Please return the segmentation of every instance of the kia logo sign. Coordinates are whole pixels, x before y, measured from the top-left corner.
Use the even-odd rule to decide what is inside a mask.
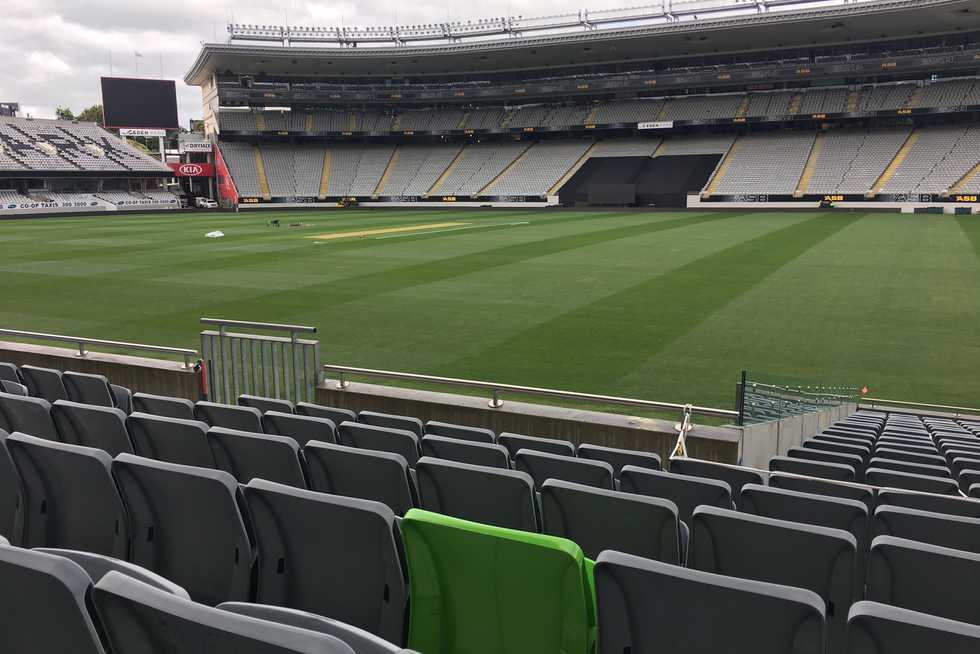
[[[183,175],[188,176],[198,176],[203,174],[204,170],[202,166],[198,164],[183,164],[178,168],[178,172]]]

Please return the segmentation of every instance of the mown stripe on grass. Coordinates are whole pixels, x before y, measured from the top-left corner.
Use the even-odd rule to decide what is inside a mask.
[[[978,259],[980,259],[980,221],[975,215],[959,216],[956,220],[967,239],[971,244]]]
[[[459,374],[492,357],[501,380],[530,385],[543,385],[554,379],[580,379],[579,390],[608,392],[611,385],[722,308],[804,253],[854,222],[854,217],[820,215],[773,231],[714,253],[526,329],[481,352],[458,359],[442,367],[440,374]]]

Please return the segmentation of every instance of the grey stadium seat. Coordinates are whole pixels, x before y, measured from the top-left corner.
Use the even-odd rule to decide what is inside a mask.
[[[935,652],[945,654],[974,654],[980,650],[980,626],[945,619],[922,613],[885,605],[875,602],[863,601],[852,605],[848,620],[848,654],[921,654]]]
[[[25,397],[29,396],[29,392],[26,386],[20,383],[6,380],[0,380],[0,392]]]
[[[575,452],[574,444],[565,440],[535,437],[504,432],[498,435],[498,443],[506,447],[512,460],[520,449],[527,449],[535,451],[567,456],[574,456]]]
[[[799,478],[772,472],[769,477],[769,486],[802,492],[857,500],[865,504],[870,512],[874,510],[875,503],[873,490],[868,486],[835,483],[827,480]]]
[[[416,470],[421,508],[463,519],[501,527],[533,532],[538,530],[535,512],[535,497],[533,480],[524,472],[424,457],[419,460]]]
[[[875,510],[872,523],[872,532],[873,536],[886,535],[908,539],[950,548],[980,553],[980,519],[937,513],[897,506],[883,505]]]
[[[58,399],[51,407],[51,416],[64,442],[83,446],[99,448],[114,456],[120,453],[134,451],[126,425],[126,415],[122,410],[112,407],[96,406]]]
[[[108,643],[114,652],[150,653],[199,651],[209,654],[355,654],[351,648],[336,638],[285,625],[260,620],[196,603],[164,592],[113,571],[97,583],[92,592],[95,608],[104,627]]]
[[[508,452],[502,445],[464,440],[455,438],[430,435],[426,435],[421,441],[421,449],[424,456],[472,464],[507,469],[510,465]]]
[[[517,470],[525,472],[534,480],[536,490],[540,490],[547,479],[558,479],[610,490],[615,489],[613,467],[604,461],[597,461],[522,449],[514,457]]]
[[[716,506],[729,509],[733,508],[731,489],[728,483],[720,480],[675,474],[630,466],[625,466],[621,472],[620,491],[662,498],[670,500],[677,506],[679,519],[688,524],[695,507],[702,505]]]
[[[693,513],[688,560],[689,567],[709,572],[809,589],[821,596],[826,603],[828,651],[834,651],[844,642],[847,608],[859,595],[861,583],[856,577],[857,545],[854,536],[842,530],[744,514],[712,507],[700,507]]]
[[[414,434],[416,437],[421,438],[425,433],[422,421],[413,417],[395,415],[369,411],[360,411],[357,416],[357,422],[374,426],[408,431]]]
[[[295,413],[295,405],[290,400],[271,398],[246,394],[238,395],[238,405],[257,409],[263,414],[269,411],[273,411],[290,414]]]
[[[825,651],[824,636],[825,627],[824,604],[819,596],[808,590],[708,573],[607,550],[598,557],[595,567],[595,586],[598,610],[599,652],[619,654],[658,654],[662,653],[715,654],[722,652],[742,652],[756,654],[820,654]]]
[[[951,477],[951,470],[945,466],[918,464],[878,457],[876,456],[871,459],[868,466],[881,469],[937,477]]]
[[[969,491],[970,487],[979,483],[980,483],[980,469],[963,469],[958,476],[958,480],[960,485],[961,491],[969,495]],[[980,463],[976,466],[980,468]]]
[[[587,459],[605,461],[613,467],[615,477],[619,480],[623,467],[628,465],[653,470],[662,470],[662,460],[656,453],[621,449],[583,443],[579,445],[576,452],[578,457]]]
[[[980,604],[976,600],[976,590],[980,584],[980,554],[947,548],[889,536],[878,536],[871,544],[868,574],[867,599],[958,621],[980,624]]]
[[[424,424],[425,435],[430,435],[488,444],[492,444],[496,442],[496,438],[494,432],[488,429],[473,427],[435,421],[430,420]]]
[[[261,418],[262,414],[259,410],[251,407],[230,405],[201,401],[195,404],[195,418],[213,427],[220,427],[242,431],[262,433]]]
[[[5,589],[0,595],[0,621],[4,626],[0,631],[0,650],[6,654],[36,654],[61,652],[75,654],[105,654],[97,628],[87,609],[87,604],[92,582],[83,569],[68,559],[37,551],[0,545],[0,588]]]
[[[62,380],[62,373],[58,370],[28,365],[20,366],[20,374],[32,397],[45,398],[49,403],[61,399],[69,399],[66,389]]]
[[[263,428],[266,433],[290,437],[299,443],[300,447],[304,447],[311,440],[326,442],[336,442],[336,426],[330,419],[292,414],[275,411],[268,411],[263,414],[262,420]]]
[[[86,551],[49,548],[37,548],[33,550],[61,557],[71,560],[82,568],[95,584],[108,573],[115,571],[176,596],[189,599],[189,595],[186,590],[164,578],[148,570],[134,564],[115,558]]]
[[[324,406],[310,403],[299,402],[296,406],[296,413],[300,415],[330,419],[336,426],[345,421],[356,421],[357,415],[354,411],[347,409]]]
[[[837,464],[849,466],[854,470],[855,476],[858,480],[862,479],[867,462],[860,457],[852,454],[846,454],[808,448],[796,447],[792,447],[787,450],[786,457],[802,459],[819,462]]]
[[[48,547],[83,550],[123,559],[129,555],[129,524],[122,498],[111,475],[112,458],[103,450],[55,442],[16,433],[7,438],[7,445],[22,484],[22,503],[23,547]]]
[[[865,460],[870,459],[872,449],[868,446],[852,445],[822,440],[811,439],[803,442],[802,445],[805,448],[818,449],[831,452],[844,453],[859,456]]]
[[[17,431],[41,438],[52,440],[60,440],[60,436],[51,416],[51,404],[42,398],[17,396],[0,392],[0,429],[4,429],[9,432]]]
[[[102,375],[65,371],[61,377],[69,399],[74,402],[105,407],[115,407],[115,401],[107,378]]]
[[[132,393],[130,389],[118,385],[110,384],[110,390],[113,396],[114,405],[128,415],[132,412]]]
[[[945,477],[930,476],[869,467],[866,472],[866,482],[871,485],[882,487],[887,487],[950,495],[958,495],[959,491],[958,484],[952,479]]]
[[[873,447],[876,440],[873,436],[857,435],[858,434],[840,435],[824,432],[813,435],[812,439],[838,443],[868,448]]]
[[[898,449],[894,448],[878,447],[874,452],[874,456],[884,458],[918,464],[943,466],[947,464],[946,458],[937,454],[928,454],[909,450],[908,448]]]
[[[407,601],[407,573],[402,563],[395,515],[389,507],[377,502],[297,489],[261,480],[253,480],[243,489],[253,522],[259,551],[256,602],[284,606],[335,618],[393,642],[402,642]]]
[[[194,410],[194,402],[188,399],[142,393],[137,392],[132,395],[132,411],[136,412],[159,416],[190,420],[195,419]]]
[[[606,549],[655,560],[682,565],[684,561],[682,527],[677,514],[677,507],[670,500],[595,488],[588,486],[552,479],[545,482],[541,489],[541,520],[543,533],[566,538],[578,544],[589,559],[594,559]]]
[[[185,588],[196,601],[211,605],[222,602],[250,599],[253,546],[242,510],[243,500],[237,481],[226,472],[154,461],[122,453],[114,460],[112,469],[130,514],[133,537],[131,561],[159,574]]]
[[[235,602],[220,604],[219,609],[277,623],[283,624],[333,636],[345,642],[358,654],[404,654],[409,652],[381,638],[351,625],[310,613],[278,606]]]
[[[243,484],[257,478],[280,483],[300,488],[307,488],[301,462],[301,451],[297,442],[290,437],[247,432],[216,427],[212,427],[206,434],[213,454],[216,467],[229,473]]]
[[[783,472],[838,481],[855,481],[856,476],[855,469],[850,465],[783,456],[773,456],[769,462],[769,470],[775,472]]]
[[[8,381],[16,383],[22,383],[22,379],[18,373],[16,365],[6,362],[0,362],[0,381]]]
[[[385,504],[400,516],[418,504],[409,469],[404,457],[392,453],[366,450],[329,443],[310,441],[304,450],[309,472],[309,485],[311,489],[322,492],[377,501]]]
[[[22,500],[20,479],[9,453],[7,443],[8,433],[0,428],[0,535],[5,537],[16,545],[20,543],[22,520],[20,514],[20,507]]]
[[[207,437],[208,424],[200,421],[157,416],[136,412],[127,417],[127,426],[133,446],[134,453],[140,456],[166,462],[208,468],[215,467],[214,458]]]
[[[671,459],[670,466],[671,472],[680,474],[717,479],[728,483],[731,489],[733,502],[738,506],[738,498],[743,486],[749,483],[760,484],[764,483],[762,476],[756,472],[736,468],[722,464],[685,458]]]
[[[414,468],[420,455],[419,444],[419,438],[413,432],[397,428],[350,422],[343,422],[338,427],[337,434],[338,442],[342,445],[363,449],[388,452],[398,454],[406,460],[410,468]]]

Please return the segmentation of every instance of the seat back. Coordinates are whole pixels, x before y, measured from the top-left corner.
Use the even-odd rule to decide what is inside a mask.
[[[980,554],[980,519],[939,513],[897,506],[882,505],[875,509],[872,522],[872,536],[887,535]]]
[[[54,548],[35,548],[35,551],[43,552],[71,560],[84,570],[91,580],[96,583],[109,573],[115,571],[157,588],[173,595],[189,599],[189,595],[186,590],[164,578],[144,568],[117,558],[80,550],[70,550]]]
[[[399,516],[418,504],[407,463],[401,455],[385,452],[366,450],[329,443],[310,441],[304,450],[309,473],[309,487],[320,492],[377,501],[387,505]]]
[[[114,397],[109,385],[108,379],[102,375],[67,371],[62,374],[61,378],[70,401],[104,407],[115,407]]]
[[[339,425],[337,434],[339,444],[369,450],[388,452],[400,455],[405,459],[410,468],[414,468],[419,457],[419,437],[410,431],[402,429],[384,426],[378,426],[364,423],[344,422]]]
[[[787,457],[827,463],[838,464],[849,466],[855,471],[855,476],[858,480],[862,479],[866,464],[865,460],[856,455],[840,453],[801,447],[792,447],[787,450]]]
[[[615,477],[619,480],[623,467],[628,465],[651,470],[662,470],[662,462],[660,456],[655,453],[615,448],[583,443],[577,447],[576,453],[579,458],[593,460],[604,461],[612,466]]]
[[[224,601],[246,600],[250,599],[252,566],[254,559],[252,538],[238,484],[227,472],[155,461],[121,453],[113,462],[112,469],[130,514],[133,537],[131,561],[159,574],[185,588],[194,600],[213,606]]]
[[[393,642],[403,643],[407,594],[407,575],[402,563],[394,513],[387,506],[376,502],[297,489],[263,480],[252,480],[243,490],[253,522],[259,551],[256,596],[257,602],[289,607],[335,618]]]
[[[188,399],[142,393],[137,392],[132,395],[132,408],[133,412],[143,413],[158,416],[189,420],[194,420],[194,402]]]
[[[102,623],[111,649],[115,652],[173,652],[198,651],[210,654],[354,654],[354,650],[337,638],[214,608],[169,594],[116,572],[111,572],[96,584],[92,594],[95,608]]]
[[[944,477],[940,477],[888,470],[881,468],[867,468],[865,476],[867,484],[883,487],[888,487],[949,495],[959,495],[959,486],[954,480]]]
[[[777,472],[786,472],[799,475],[842,481],[855,481],[856,475],[855,470],[852,466],[829,462],[809,460],[801,458],[778,456],[773,456],[769,462],[769,470]]]
[[[6,590],[0,594],[0,615],[4,628],[0,629],[0,650],[5,654],[34,654],[62,652],[76,654],[106,654],[96,626],[86,607],[92,584],[88,575],[78,565],[67,559],[38,551],[0,545],[0,587]]]
[[[578,544],[589,559],[594,559],[604,550],[612,550],[676,564],[683,564],[684,560],[676,505],[667,500],[597,488],[553,479],[543,483],[541,490],[542,533],[566,538]]]
[[[229,405],[211,402],[200,401],[195,404],[195,418],[213,427],[218,427],[256,433],[262,433],[261,411],[252,407]]]
[[[500,527],[530,531],[537,531],[533,480],[524,472],[493,467],[475,465],[427,457],[422,457],[416,468],[420,507],[426,510],[463,519]]]
[[[951,478],[951,472],[949,468],[945,466],[921,464],[895,460],[874,456],[869,463],[869,467],[936,477],[940,477]]]
[[[83,550],[123,559],[129,555],[129,520],[120,494],[111,475],[112,458],[103,450],[56,442],[16,433],[7,438],[7,445],[22,484],[23,510],[23,547],[47,547]]]
[[[670,471],[679,474],[717,479],[728,483],[731,489],[733,502],[738,506],[738,498],[744,485],[749,483],[758,484],[764,483],[762,476],[755,472],[706,461],[682,458],[671,459]]]
[[[268,411],[263,414],[262,419],[263,428],[266,433],[289,437],[293,439],[303,448],[311,440],[325,442],[336,442],[336,426],[330,419],[293,414],[276,411]]]
[[[427,435],[420,441],[423,456],[483,466],[507,469],[510,465],[508,451],[502,445],[439,436]]]
[[[24,383],[18,372],[16,365],[8,362],[0,362],[0,381],[7,381],[15,383]]]
[[[821,654],[824,650],[825,619],[823,602],[818,595],[808,590],[693,570],[608,550],[598,557],[595,567],[595,588],[598,610],[599,652],[654,654],[660,652],[675,652],[687,654],[716,654],[720,652],[750,652],[754,654]],[[760,616],[764,616],[765,625],[760,625]]]
[[[980,650],[980,626],[950,620],[914,611],[885,605],[870,601],[862,601],[853,605],[848,618],[848,637],[847,654],[921,654],[925,652],[941,652],[945,654],[973,654]]]
[[[142,413],[134,413],[127,417],[126,425],[133,445],[134,453],[142,457],[172,463],[208,468],[215,467],[214,458],[207,437],[208,424],[200,421],[179,419]]]
[[[238,395],[238,405],[257,409],[263,414],[269,411],[274,411],[282,413],[291,414],[295,413],[295,406],[290,400],[271,398],[246,394]]]
[[[332,407],[328,407],[311,403],[299,402],[296,406],[296,413],[300,415],[330,419],[336,426],[346,421],[356,421],[357,415],[354,411],[347,409]]]
[[[514,458],[517,469],[528,473],[535,482],[535,488],[539,490],[547,479],[558,479],[610,490],[614,489],[614,475],[612,466],[604,461],[598,461],[523,449],[517,452]]]
[[[301,451],[297,442],[290,437],[240,431],[216,427],[208,429],[207,435],[217,468],[227,471],[241,483],[245,484],[254,479],[263,479],[300,488],[307,488],[301,461]]]
[[[561,538],[489,526],[419,510],[411,510],[402,522],[411,586],[409,647],[427,654],[449,654],[453,652],[507,652],[511,654],[539,654],[543,652],[561,652],[565,654],[587,654],[593,649],[594,604],[584,556],[578,545]]]
[[[126,425],[126,414],[118,408],[103,406],[96,406],[72,401],[58,400],[51,406],[51,416],[64,442],[77,445],[102,449],[112,456],[125,452],[133,453],[133,449]]]
[[[739,513],[728,510],[702,506],[694,511],[691,528],[691,540],[688,557],[688,566],[704,571],[808,589],[820,595],[825,601],[828,627],[828,650],[833,651],[844,642],[847,610],[860,591],[861,583],[856,577],[857,545],[853,535],[841,530]]]
[[[769,487],[779,488],[814,494],[860,501],[868,507],[869,513],[873,511],[875,506],[874,493],[870,487],[850,484],[840,484],[818,479],[796,477],[774,473],[769,475]]]
[[[543,438],[504,432],[498,435],[498,443],[507,449],[512,460],[519,450],[525,449],[534,451],[566,456],[574,456],[575,452],[574,445],[569,441],[557,439]]]
[[[980,502],[969,498],[887,489],[882,489],[877,496],[877,506],[888,505],[899,506],[933,512],[973,518],[980,518]]]
[[[20,383],[7,380],[0,380],[0,392],[25,397],[29,396],[29,391],[26,386]]]
[[[496,437],[493,431],[489,429],[458,425],[431,420],[425,423],[424,430],[425,434],[479,443],[492,444],[496,442]]]
[[[408,431],[420,439],[425,433],[423,423],[418,419],[413,417],[403,416],[381,413],[370,411],[361,411],[357,416],[356,422],[373,426]]]
[[[671,500],[678,509],[678,518],[689,525],[694,510],[697,506],[706,505],[732,509],[731,489],[728,483],[720,480],[675,474],[630,466],[625,466],[621,472],[620,485],[621,491]]]
[[[55,441],[60,440],[60,435],[51,416],[51,405],[46,399],[35,397],[26,397],[4,393],[0,393],[0,427],[10,432],[22,432],[30,435]]]
[[[0,535],[17,545],[21,542],[22,525],[21,506],[23,502],[20,477],[11,459],[7,445],[8,433],[0,428]]]
[[[58,370],[28,365],[24,365],[19,368],[21,376],[32,397],[42,398],[51,403],[60,399],[69,399],[66,389],[62,380],[62,373]]]

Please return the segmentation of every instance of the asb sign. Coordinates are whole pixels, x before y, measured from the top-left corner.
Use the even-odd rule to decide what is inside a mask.
[[[173,170],[176,177],[214,177],[214,168],[212,164],[204,163],[169,163],[168,166]]]

